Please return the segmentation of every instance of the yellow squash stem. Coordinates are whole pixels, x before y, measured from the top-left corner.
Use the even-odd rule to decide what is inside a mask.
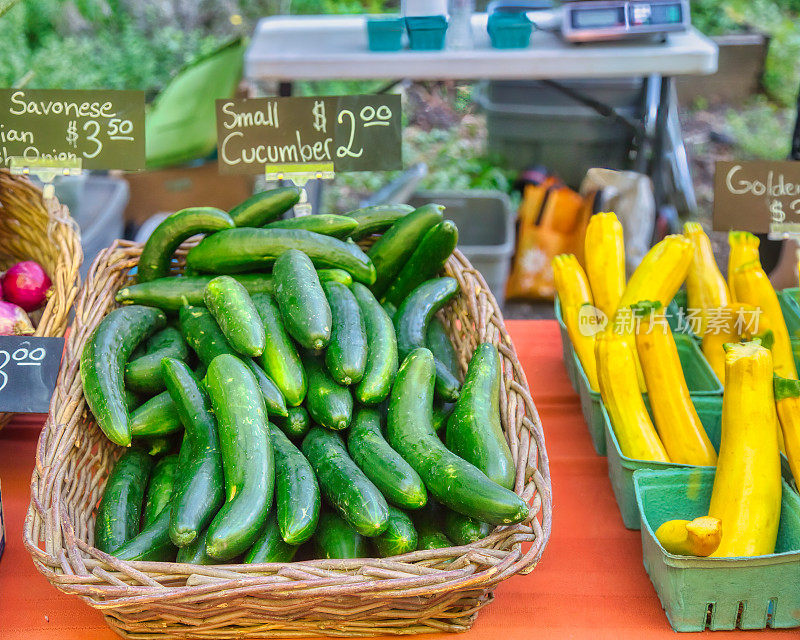
[[[724,384],[725,378],[725,355],[724,344],[735,343],[756,337],[754,331],[758,331],[758,336],[763,336],[767,329],[766,322],[755,307],[741,303],[732,303],[717,309],[709,310],[708,317],[709,321],[702,339],[702,351],[720,381]],[[770,331],[768,344],[762,338],[762,345],[771,348],[772,344],[772,335]]]
[[[774,381],[774,388],[777,412],[785,445],[785,453],[788,459],[791,470],[796,482],[800,484],[800,381],[776,377]]]
[[[720,520],[723,528],[722,542],[713,556],[722,557],[746,557],[774,553],[780,514],[782,493],[777,419],[773,388],[773,367],[771,353],[756,341],[730,345],[726,354],[726,381],[723,398],[721,444],[708,515]]]
[[[666,322],[653,321],[663,311],[659,302],[639,302],[632,308],[639,319],[636,335],[636,345],[643,370],[656,429],[670,460],[675,463],[703,466],[716,466],[717,455],[700,420],[690,396],[672,332]]]
[[[625,337],[612,332],[605,332],[597,337],[596,346],[596,355],[598,370],[598,378],[601,396],[610,417],[613,429],[623,454],[632,459],[651,461],[669,462],[669,458],[650,418],[638,388],[634,352]]]
[[[595,334],[598,328],[595,315],[592,295],[585,272],[574,255],[562,254],[554,258],[552,262],[555,286],[561,305],[562,316],[575,351],[587,377],[590,386],[593,391],[599,391],[595,354]]]
[[[700,310],[701,324],[700,336],[705,335],[705,330],[708,323],[708,316],[716,309],[726,306],[731,302],[727,284],[720,271],[715,259],[710,241],[699,222],[686,222],[684,226],[684,234],[693,244],[693,257],[686,279],[689,309]]]
[[[732,275],[737,294],[737,301],[751,305],[760,311],[759,318],[764,320],[773,334],[772,354],[775,373],[780,376],[791,379],[797,379],[797,372],[789,335],[777,295],[758,260],[739,266]]]
[[[722,536],[722,528],[720,520],[709,516],[702,516],[691,521],[687,520],[673,520],[663,523],[655,532],[656,537],[665,550],[674,555],[705,557],[709,556],[716,551],[720,544]]]
[[[756,261],[760,261],[759,247],[760,243],[759,238],[749,232],[741,231],[729,231],[728,240],[730,249],[728,263],[728,280],[729,290],[732,301],[738,301],[740,300],[734,288],[733,275],[739,267],[745,264]]]
[[[614,316],[626,286],[625,257],[623,227],[613,212],[601,212],[590,217],[585,236],[585,253],[586,271],[596,306],[610,319]]]

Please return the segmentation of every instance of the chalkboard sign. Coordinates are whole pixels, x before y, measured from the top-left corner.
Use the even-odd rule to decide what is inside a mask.
[[[83,169],[106,169],[141,170],[145,167],[144,93],[140,91],[38,90],[0,89],[0,166],[9,167],[11,157],[22,157],[33,161],[52,160],[56,162],[80,159]]]
[[[224,174],[261,174],[267,169],[271,172],[383,171],[402,169],[401,133],[402,101],[398,95],[358,95],[337,97],[266,98],[232,100],[217,100],[218,157],[220,172]]]
[[[52,337],[0,336],[0,411],[22,413],[47,413],[55,386],[64,344],[64,338]]]

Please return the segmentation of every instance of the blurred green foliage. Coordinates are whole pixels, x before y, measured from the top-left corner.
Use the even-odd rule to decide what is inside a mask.
[[[784,160],[788,157],[791,145],[791,139],[796,113],[793,108],[782,108],[759,96],[746,106],[728,110],[726,117],[726,125],[731,135],[736,141],[737,157],[751,159]]]

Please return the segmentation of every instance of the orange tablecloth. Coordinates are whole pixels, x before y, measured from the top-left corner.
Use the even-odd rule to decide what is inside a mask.
[[[508,324],[542,418],[551,462],[555,506],[552,537],[538,567],[529,576],[518,576],[503,583],[496,591],[496,601],[482,611],[472,630],[458,637],[473,640],[561,640],[565,639],[610,640],[675,638],[642,565],[640,535],[624,528],[609,484],[605,459],[595,455],[580,410],[578,397],[573,393],[563,367],[559,335],[555,321],[513,321]],[[0,639],[5,640],[108,640],[118,637],[105,627],[102,617],[75,597],[63,595],[38,574],[22,544],[22,526],[29,499],[28,489],[40,419],[29,418],[13,423],[0,432],[0,475],[7,530],[7,549],[0,563]],[[722,640],[723,636],[798,637],[798,630],[750,632],[715,632],[714,640]]]

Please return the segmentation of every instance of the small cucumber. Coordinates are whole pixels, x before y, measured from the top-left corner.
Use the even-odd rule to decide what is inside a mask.
[[[303,347],[317,351],[324,349],[329,344],[332,327],[332,319],[331,310],[318,276],[310,259],[302,251],[290,250],[282,254],[275,263],[273,274],[275,279],[275,298],[281,313],[284,325],[290,335]]]
[[[169,508],[164,508],[151,523],[145,526],[140,533],[113,552],[113,555],[119,559],[129,561],[153,561],[157,562],[170,561],[175,558],[177,550],[170,540],[169,533],[169,525],[170,515]]]
[[[367,338],[365,324],[357,301],[350,289],[345,285],[335,282],[324,282],[323,288],[331,310],[333,319],[330,341],[325,354],[325,361],[332,378],[341,385],[346,386],[359,383],[363,377],[367,361]]]
[[[451,451],[474,465],[486,474],[491,480],[508,489],[513,489],[516,476],[515,464],[500,421],[499,395],[501,382],[501,368],[499,356],[495,347],[489,343],[483,343],[476,348],[470,362],[461,395],[447,423],[446,444]]]
[[[187,343],[197,355],[201,362],[207,366],[219,355],[226,354],[235,355],[234,351],[214,318],[207,309],[199,307],[181,307],[179,314],[180,330]]]
[[[280,418],[276,419],[276,424],[291,440],[296,441],[302,440],[308,432],[310,428],[310,419],[308,413],[304,407],[292,407],[288,408],[288,414],[286,418]]]
[[[261,366],[267,374],[279,388],[289,406],[295,407],[301,404],[306,395],[307,389],[307,382],[305,370],[295,345],[291,339],[283,324],[278,307],[273,298],[267,294],[253,295],[253,300],[264,326],[267,339],[265,349],[259,361]]]
[[[207,530],[201,533],[193,542],[183,547],[179,548],[176,559],[178,563],[198,565],[211,565],[218,564],[218,561],[212,558],[206,553]]]
[[[321,500],[319,487],[311,465],[296,446],[290,442],[284,433],[270,424],[270,432],[275,459],[277,515],[281,536],[286,543],[292,545],[299,545],[310,539],[316,528],[319,516]]]
[[[455,278],[445,277],[429,280],[418,287],[403,301],[394,319],[397,334],[398,348],[401,359],[405,358],[412,350],[426,346],[426,337],[428,326],[435,313],[447,304],[457,294],[459,286]],[[436,390],[440,397],[448,402],[458,400],[460,382],[447,367],[444,363],[435,358],[436,376]]]
[[[245,363],[254,375],[259,384],[265,403],[268,414],[272,416],[287,417],[288,413],[285,400],[280,390],[274,382],[253,359],[243,359]]]
[[[380,412],[373,409],[361,408],[357,412],[348,436],[347,443],[349,454],[355,463],[383,494],[388,502],[404,509],[417,509],[426,505],[427,495],[425,487],[416,471],[395,451],[388,445],[381,432]]]
[[[378,536],[386,529],[388,522],[388,505],[382,494],[350,458],[340,436],[317,427],[313,427],[302,443],[302,451],[314,470],[324,497],[358,533],[370,537]]]
[[[84,397],[100,428],[110,441],[118,445],[128,447],[131,443],[131,432],[128,412],[125,401],[124,370],[125,365],[140,342],[165,325],[166,317],[162,311],[148,307],[134,305],[113,310],[102,320],[88,340],[81,354],[80,369]]]
[[[137,394],[130,390],[126,388],[124,391],[124,400],[125,406],[129,413],[133,411],[137,407],[141,404],[141,398]]]
[[[457,246],[458,238],[458,231],[456,226],[452,221],[444,220],[433,227],[425,234],[416,248],[397,276],[390,285],[385,295],[386,300],[398,305],[418,286],[427,280],[436,276],[442,269],[445,263]]]
[[[130,427],[132,436],[139,438],[149,438],[168,435],[178,432],[183,429],[176,407],[169,395],[166,391],[145,402],[132,413],[130,419]]]
[[[368,547],[367,540],[338,515],[330,512],[324,512],[320,514],[318,527],[314,537],[315,545],[318,557],[324,559],[354,559],[368,557]]]
[[[150,455],[156,458],[178,451],[180,444],[181,434],[175,433],[163,436],[158,436],[151,438],[147,438],[135,439],[132,445],[146,452]]]
[[[263,353],[266,339],[263,325],[251,298],[244,287],[233,278],[229,276],[220,276],[210,281],[206,288],[205,297],[206,306],[217,322],[231,347],[241,354],[252,357],[258,357]]]
[[[335,382],[319,360],[313,357],[306,360],[308,376],[308,392],[306,402],[307,409],[314,422],[328,429],[336,431],[347,429],[352,418],[353,400],[349,389],[339,385]]]
[[[163,374],[170,397],[185,428],[185,433],[179,456],[179,479],[172,505],[169,526],[169,535],[176,546],[183,547],[193,542],[207,526],[224,502],[224,479],[217,427],[208,397],[195,375],[186,364],[174,359],[165,359],[162,363]]]
[[[257,270],[270,267],[280,255],[291,249],[298,250],[307,254],[316,267],[342,269],[350,273],[354,280],[372,285],[375,278],[375,268],[371,260],[356,244],[308,231],[296,229],[230,229],[207,237],[187,254],[187,264],[201,272],[212,273],[238,273]]]
[[[368,357],[363,377],[354,391],[356,399],[364,405],[373,406],[382,402],[388,397],[398,366],[398,351],[394,327],[390,317],[377,301],[368,288],[359,283],[353,283],[352,290],[361,311],[366,329]]]
[[[440,435],[440,437],[444,436],[444,431],[446,427],[448,418],[452,413],[455,407],[455,403],[449,403],[435,402],[433,407],[432,426],[435,432]]]
[[[176,483],[178,466],[178,456],[173,454],[164,457],[157,462],[151,473],[145,499],[142,521],[142,526],[146,527],[154,521],[161,512],[165,506],[169,505],[172,498]]]
[[[108,478],[104,492],[97,510],[94,539],[96,548],[110,554],[139,533],[144,496],[148,480],[153,464],[153,459],[143,451],[136,449],[128,449],[120,456]]]
[[[128,285],[119,290],[115,299],[122,304],[140,304],[159,308],[166,312],[178,312],[184,305],[201,306],[205,304],[204,296],[206,286],[215,276],[180,276],[161,278],[148,282]],[[273,292],[273,280],[271,274],[240,274],[233,276],[237,281],[245,287],[249,294]]]
[[[245,555],[243,563],[250,564],[273,563],[287,563],[292,561],[300,545],[290,545],[283,540],[275,513],[271,512],[267,517],[266,523],[259,538]]]
[[[480,522],[474,519],[448,509],[446,509],[443,518],[443,529],[448,538],[457,545],[461,546],[470,544],[486,537],[491,533],[492,527],[488,523]]]
[[[427,204],[422,207],[403,217],[393,224],[375,243],[369,250],[368,255],[374,266],[376,273],[375,281],[371,288],[376,297],[381,299],[402,268],[419,244],[424,235],[433,227],[442,221],[443,206],[434,204]]]
[[[264,228],[273,229],[301,229],[341,239],[346,238],[358,227],[358,222],[354,219],[343,216],[330,214],[318,214],[279,220],[269,224]]]
[[[186,361],[188,354],[188,348],[179,330],[173,327],[168,327],[155,334],[148,340],[146,354],[128,362],[125,369],[125,381],[126,387],[138,393],[153,395],[165,389],[160,367],[162,358],[168,357]]]
[[[385,301],[381,303],[382,308],[386,311],[387,315],[393,320],[397,312],[397,307],[393,304],[389,302]]]
[[[460,378],[460,372],[461,370],[457,353],[443,323],[437,316],[433,316],[429,322],[426,337],[426,346],[430,349],[436,359],[444,365],[456,379]]]
[[[338,282],[347,286],[350,286],[353,282],[352,276],[348,272],[341,269],[318,269],[317,272],[321,283],[329,281],[334,282]]]
[[[439,502],[460,513],[491,524],[512,524],[524,520],[528,515],[528,506],[519,496],[489,480],[482,471],[448,450],[434,432],[432,426],[433,392],[435,373],[433,356],[427,348],[418,348],[407,356],[400,368],[390,399],[387,429],[387,441],[419,474],[428,490]]]
[[[230,210],[229,214],[235,223],[237,227],[259,227],[281,216],[299,202],[302,191],[296,187],[281,187],[257,193]]]
[[[256,541],[272,502],[275,475],[273,453],[264,401],[257,381],[245,364],[235,356],[224,354],[214,359],[209,366],[206,376],[206,386],[217,422],[224,471],[227,500],[209,526],[206,548],[208,555],[219,560],[229,560],[248,550]]]
[[[438,506],[430,504],[426,508],[414,514],[414,523],[418,536],[418,550],[428,550],[446,548],[456,546],[441,530],[439,526],[440,519]]]
[[[389,510],[389,519],[387,529],[379,536],[373,539],[374,546],[380,557],[390,557],[412,552],[417,549],[418,538],[417,532],[411,519],[406,513],[390,505]]]
[[[414,211],[412,206],[404,204],[391,204],[387,205],[378,205],[361,208],[350,212],[345,215],[356,220],[359,226],[350,234],[351,238],[356,241],[373,234],[380,233],[387,229],[400,219]]]
[[[197,234],[216,232],[234,227],[234,220],[226,212],[210,207],[193,207],[176,212],[161,222],[152,233],[144,245],[138,264],[137,280],[141,283],[168,276],[172,257],[175,251],[183,241]]]

